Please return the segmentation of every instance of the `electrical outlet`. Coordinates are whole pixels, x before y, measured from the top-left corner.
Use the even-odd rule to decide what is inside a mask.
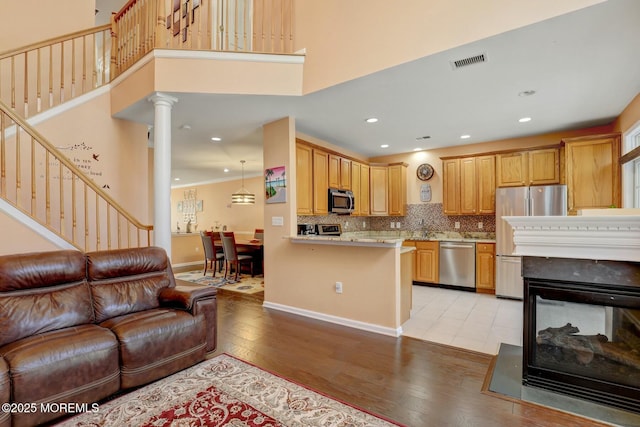
[[[454,228],[456,229],[460,229],[460,222],[456,221],[454,224]]]
[[[345,228],[348,228],[349,224],[349,222],[347,221],[345,221]]]
[[[392,221],[390,224],[390,228],[393,228],[391,229],[395,228],[395,222]]]
[[[336,282],[335,285],[335,292],[339,294],[341,294],[343,291],[343,286],[342,282]]]
[[[396,222],[396,228],[399,228],[397,229],[401,228],[401,222]]]
[[[483,222],[478,222],[478,229],[483,229]]]
[[[366,227],[366,223],[364,220],[362,223],[362,228],[365,228]]]

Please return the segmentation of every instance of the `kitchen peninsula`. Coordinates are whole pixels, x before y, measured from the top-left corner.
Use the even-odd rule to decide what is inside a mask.
[[[305,277],[292,278],[299,283],[290,288],[288,297],[291,305],[284,301],[278,304],[265,302],[265,306],[374,332],[394,336],[402,335],[401,325],[410,317],[413,259],[411,251],[415,249],[402,246],[402,238],[355,237],[344,236],[293,236],[288,238],[291,245],[295,247],[289,262],[295,263],[295,271],[306,271]]]

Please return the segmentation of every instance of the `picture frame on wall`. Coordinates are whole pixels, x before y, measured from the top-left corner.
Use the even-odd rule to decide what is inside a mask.
[[[285,166],[279,166],[277,167],[265,169],[265,203],[269,204],[278,203],[286,203],[287,199],[286,190],[286,173]]]

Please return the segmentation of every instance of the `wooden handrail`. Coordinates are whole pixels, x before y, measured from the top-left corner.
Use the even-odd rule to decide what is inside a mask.
[[[101,222],[106,225],[107,248],[112,248],[113,233],[117,233],[117,248],[125,244],[121,240],[122,228],[120,224],[121,219],[126,220],[127,236],[126,248],[131,245],[130,227],[137,229],[137,246],[150,245],[153,226],[142,224],[88,177],[71,161],[36,130],[4,103],[0,101],[0,188],[0,196],[12,205],[42,224],[79,249],[86,251],[101,249]],[[36,144],[44,150],[44,210],[44,221],[37,216],[38,196],[38,184],[36,174]],[[78,242],[79,236],[76,230],[78,219],[76,209],[77,181],[83,186],[84,218],[84,243]],[[27,163],[21,155],[24,149],[21,145],[21,135],[27,135],[31,140],[30,157],[29,155],[31,171],[27,174],[21,170]],[[7,141],[15,141],[15,168],[12,173],[7,166]],[[29,208],[23,207],[23,179],[26,175],[30,177]],[[88,189],[95,193],[96,215],[94,222],[89,217]],[[60,164],[57,171],[59,182],[57,186],[51,186],[51,170],[52,158]],[[59,228],[52,226],[52,204],[59,205]],[[64,207],[68,201],[66,193],[70,193],[72,211],[69,219]],[[63,178],[68,170],[71,176],[70,191],[66,189]],[[111,228],[111,211],[117,212],[117,220],[116,231]],[[100,206],[102,202],[106,207],[106,218],[100,217]],[[15,186],[8,186],[8,177],[11,173],[15,178]],[[147,235],[143,243],[140,238],[140,231],[144,231]],[[71,221],[71,231],[65,229],[66,221]],[[89,234],[95,233],[95,241],[89,241]]]

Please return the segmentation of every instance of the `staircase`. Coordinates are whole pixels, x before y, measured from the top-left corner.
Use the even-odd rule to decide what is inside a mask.
[[[50,39],[0,54],[0,209],[41,233],[51,234],[50,240],[63,247],[72,247],[83,251],[146,246],[152,245],[152,226],[142,224],[126,211],[51,142],[28,123],[29,119],[42,114],[109,84],[112,80],[156,48],[200,50],[247,51],[266,53],[291,53],[293,49],[293,0],[183,0],[172,2],[172,10],[168,11],[164,0],[130,0],[113,18],[110,24]]]

